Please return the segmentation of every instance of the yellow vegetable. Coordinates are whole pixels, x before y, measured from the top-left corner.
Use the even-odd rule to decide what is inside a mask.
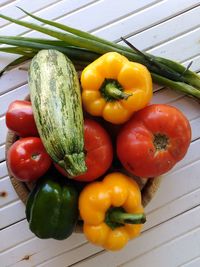
[[[134,112],[143,108],[148,104],[152,96],[152,81],[150,73],[144,65],[137,63],[131,62],[125,57],[118,53],[114,52],[109,52],[100,57],[85,68],[81,74],[82,96],[83,105],[88,113],[95,116],[101,116],[106,120],[114,124],[121,124],[128,120]]]
[[[115,172],[107,175],[103,181],[90,183],[82,191],[79,197],[79,209],[81,217],[83,220],[83,231],[87,239],[92,243],[103,247],[108,250],[116,251],[124,247],[129,240],[139,235],[142,229],[142,225],[145,221],[144,210],[141,203],[141,195],[140,190],[136,182],[129,177],[119,172]]]

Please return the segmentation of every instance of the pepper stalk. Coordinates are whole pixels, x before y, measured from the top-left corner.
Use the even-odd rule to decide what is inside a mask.
[[[146,221],[146,217],[144,213],[128,213],[121,207],[111,207],[106,213],[105,219],[105,223],[113,230],[118,227],[123,226],[126,224],[144,224]]]

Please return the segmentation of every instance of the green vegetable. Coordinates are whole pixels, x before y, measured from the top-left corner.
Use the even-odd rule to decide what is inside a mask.
[[[44,19],[29,13],[20,8],[24,13],[41,22],[52,26],[60,30],[55,30],[42,26],[36,24],[18,20],[0,14],[0,17],[17,24],[43,33],[55,38],[53,44],[52,40],[44,39],[39,39],[29,38],[0,36],[0,43],[13,45],[13,52],[18,47],[33,49],[32,53],[37,45],[37,49],[44,49],[44,45],[48,46],[53,45],[55,49],[61,50],[62,49],[68,49],[65,51],[61,51],[73,60],[75,56],[77,58],[80,51],[82,55],[78,58],[81,59],[82,65],[85,60],[84,57],[86,56],[87,60],[86,64],[93,61],[95,57],[110,51],[114,51],[120,53],[125,56],[130,60],[144,64],[150,70],[154,82],[171,88],[185,93],[188,95],[193,97],[198,100],[200,99],[200,76],[182,65],[178,63],[168,59],[157,57],[147,53],[143,53],[122,38],[130,47],[126,47],[103,39],[90,34],[59,23]],[[81,51],[73,49],[78,49],[82,49]]]
[[[51,238],[60,240],[65,239],[71,235],[78,219],[78,194],[75,188],[71,184],[67,184],[66,180],[59,178],[52,178],[47,176],[37,183],[35,187],[31,192],[28,198],[26,206],[26,217],[29,223],[29,227],[32,232],[38,237],[42,239]]]
[[[77,73],[72,63],[65,55],[58,51],[54,50],[42,50],[32,59],[29,71],[29,83],[30,93],[34,116],[39,134],[48,153],[56,163],[66,170],[71,177],[79,175],[86,171],[84,150],[83,117],[82,109],[80,89]]]

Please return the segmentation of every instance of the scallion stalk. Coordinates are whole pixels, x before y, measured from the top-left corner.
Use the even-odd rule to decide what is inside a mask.
[[[143,54],[142,58],[146,57],[146,62],[142,62],[140,58],[139,62],[144,64],[148,66],[149,69],[168,78],[171,78],[176,81],[186,82],[187,83],[195,86],[199,86],[199,77],[189,70],[180,64],[167,59],[161,59],[163,58],[153,56],[147,53],[140,53]],[[131,49],[128,47],[123,46],[103,39],[86,32],[67,26],[60,23],[51,21],[34,15],[30,13],[19,7],[17,7],[21,10],[26,14],[31,17],[39,21],[57,28],[76,35],[85,39],[93,40],[93,41],[113,47],[113,50],[117,49],[121,50],[122,53],[126,52],[125,55],[126,56],[131,59],[136,60],[135,55],[130,56],[129,53],[134,54],[132,53],[137,54],[138,50],[134,47]],[[152,69],[152,65],[157,65],[158,69]],[[149,63],[149,62],[151,63],[149,67]]]
[[[120,53],[125,56],[130,60],[138,62],[145,65],[151,73],[154,82],[185,93],[199,100],[200,98],[200,76],[178,63],[168,59],[154,56],[150,54],[141,52],[133,46],[131,47],[126,47],[103,39],[86,32],[64,25],[60,23],[47,20],[31,14],[20,8],[26,14],[39,21],[59,29],[59,31],[36,24],[18,20],[1,14],[0,17],[16,24],[38,31],[55,38],[56,39],[32,38],[17,36],[0,36],[0,43],[4,44],[13,45],[13,49],[10,47],[0,49],[0,51],[19,54],[23,55],[27,58],[26,52],[33,55],[38,51],[42,49],[56,49],[64,53],[75,61],[85,65],[91,62],[98,57],[98,56],[107,52],[114,51]],[[124,38],[123,40],[130,44]],[[23,61],[23,57],[19,60]]]
[[[26,38],[20,39],[19,37],[15,37],[9,36],[5,37],[0,36],[0,43],[5,44],[21,47],[26,48],[30,48],[33,50],[38,51],[42,49],[56,49],[65,54],[71,59],[74,59],[78,60],[79,59],[85,61],[91,61],[96,59],[99,55],[99,54],[84,50],[80,48],[69,46],[66,43],[65,46],[57,45],[56,43],[49,41],[49,45],[47,41],[40,43],[38,39],[35,43],[34,38]]]

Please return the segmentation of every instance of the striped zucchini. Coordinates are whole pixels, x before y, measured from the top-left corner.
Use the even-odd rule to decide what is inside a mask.
[[[63,54],[55,50],[41,50],[32,60],[30,66],[28,76],[28,80],[30,91],[30,95],[33,108],[33,112],[39,134],[48,153],[56,163],[66,170],[71,177],[79,175],[86,171],[84,148],[83,117],[80,88],[77,73],[71,61]]]

